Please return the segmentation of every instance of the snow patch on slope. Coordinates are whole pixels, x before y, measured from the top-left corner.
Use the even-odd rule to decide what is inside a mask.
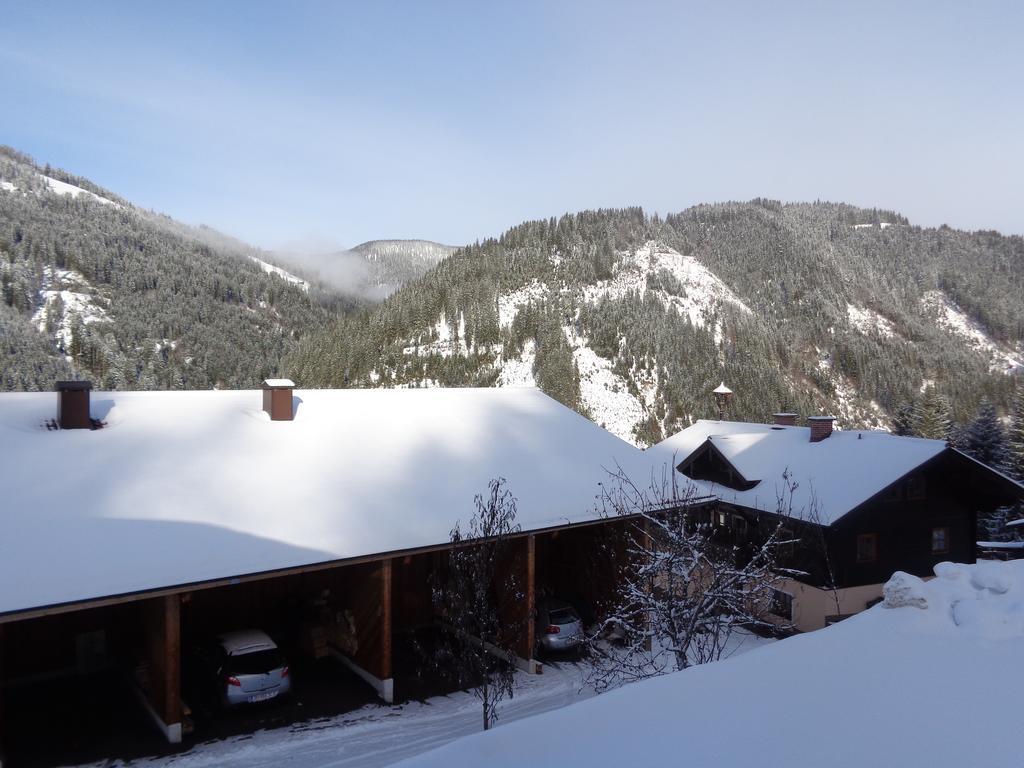
[[[9,191],[16,191],[17,187],[11,182],[0,180],[0,190]]]
[[[938,289],[925,293],[921,300],[922,306],[926,313],[933,317],[941,328],[949,334],[964,340],[969,348],[988,357],[991,371],[1012,374],[1024,367],[1024,353],[1019,344],[1017,349],[1008,349],[991,338],[981,324],[971,318],[944,293]]]
[[[581,399],[595,422],[614,434],[634,445],[638,444],[633,431],[634,426],[646,417],[646,412],[643,405],[628,389],[626,381],[612,370],[612,362],[598,355],[588,346],[585,338],[579,335],[568,325],[562,328],[571,348],[580,377]]]
[[[545,297],[549,290],[546,284],[535,279],[533,282],[514,291],[499,295],[498,302],[499,325],[503,328],[511,327],[521,306],[533,303]]]
[[[751,310],[727,285],[697,260],[653,241],[649,241],[616,265],[616,274],[611,280],[601,281],[584,288],[584,300],[595,304],[600,298],[621,299],[631,292],[643,294],[647,289],[647,277],[666,271],[682,285],[682,294],[678,295],[659,290],[654,292],[667,307],[673,307],[682,315],[687,316],[694,325],[702,327],[725,306],[734,307],[746,314],[753,314]]]
[[[460,313],[456,334],[443,311],[438,320],[430,330],[434,340],[424,344],[414,344],[403,348],[403,354],[416,356],[437,355],[443,357],[450,357],[454,355],[468,356],[470,352],[466,340],[466,327],[464,315]],[[500,351],[500,345],[496,345],[496,351]]]
[[[878,312],[869,308],[859,307],[847,302],[847,314],[850,325],[863,334],[868,335],[874,334],[886,338],[891,338],[897,335],[893,323]]]
[[[264,261],[254,256],[249,257],[262,268],[265,273],[275,275],[299,287],[304,291],[308,292],[310,287],[309,283],[305,280],[277,266]]]
[[[41,333],[48,334],[48,325],[52,330],[52,334],[59,348],[66,353],[70,349],[72,340],[72,327],[76,317],[84,324],[110,321],[110,317],[105,309],[97,304],[93,295],[83,290],[90,288],[90,284],[82,274],[72,270],[55,269],[47,266],[44,269],[44,289],[39,293],[40,305],[32,317],[32,321]]]
[[[856,391],[847,378],[835,370],[831,353],[821,355],[818,362],[818,368],[826,375],[833,385],[836,408],[834,414],[842,425],[861,424],[867,429],[889,430],[890,425],[889,418],[879,404],[872,399],[865,405],[859,398]]]
[[[84,195],[103,204],[121,208],[122,206],[113,201],[77,186],[40,174],[50,191],[59,195],[69,195],[74,198]]]
[[[533,372],[533,367],[536,355],[536,345],[533,339],[529,339],[524,343],[522,352],[519,358],[503,361],[497,381],[497,386],[506,387],[537,387]]]

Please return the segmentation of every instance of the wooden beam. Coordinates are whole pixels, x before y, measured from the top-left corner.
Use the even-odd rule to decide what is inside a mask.
[[[382,561],[379,574],[381,610],[380,619],[381,628],[380,645],[380,663],[381,679],[391,679],[393,674],[392,643],[392,600],[393,586],[392,559]]]
[[[29,609],[0,613],[0,624],[82,610],[142,601],[163,596],[184,594],[209,589],[306,573],[311,573],[369,563],[378,563],[392,558],[420,554],[441,552],[452,548],[451,542],[421,547],[398,550],[299,566],[238,575],[198,582],[190,582],[151,589],[36,607]],[[525,538],[531,535],[602,525],[621,520],[635,519],[636,515],[604,518],[560,524],[523,532],[511,538]]]

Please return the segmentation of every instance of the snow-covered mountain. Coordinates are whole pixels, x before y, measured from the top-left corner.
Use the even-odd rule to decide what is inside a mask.
[[[732,415],[756,421],[781,408],[805,414],[832,412],[842,427],[889,428],[898,410],[933,386],[948,397],[961,421],[971,416],[982,394],[1005,405],[1024,361],[1024,242],[1021,238],[915,227],[896,214],[825,203],[786,205],[762,200],[693,208],[663,221],[635,210],[587,212],[518,226],[496,239],[460,250],[369,313],[309,339],[289,363],[304,383],[340,386],[538,386],[628,440],[645,445],[716,411],[709,392],[723,379],[736,391]]]
[[[262,377],[276,375],[282,356],[292,350],[299,336],[348,308],[339,300],[326,301],[304,281],[269,262],[265,253],[208,228],[190,226],[153,211],[144,210],[84,178],[40,164],[11,148],[0,149],[0,389],[50,389],[55,380],[81,376],[104,388],[205,388],[213,386],[256,386]]]

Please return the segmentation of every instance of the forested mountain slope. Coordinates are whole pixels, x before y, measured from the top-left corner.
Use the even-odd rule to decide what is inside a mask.
[[[842,426],[889,426],[900,407],[933,389],[949,398],[960,421],[972,415],[983,395],[1005,408],[1024,358],[1024,239],[995,233],[919,228],[897,214],[830,203],[796,204],[759,201],[698,206],[660,220],[635,209],[594,211],[522,224],[495,238],[462,249],[373,309],[342,319],[325,331],[307,336],[284,365],[304,386],[536,385],[624,437],[647,443],[714,412],[709,392],[723,379],[736,391],[732,417],[760,420],[781,407],[807,413],[836,412]]]
[[[0,389],[51,388],[55,379],[81,375],[106,388],[191,388],[256,386],[262,378],[279,373],[281,359],[309,329],[322,326],[354,302],[340,300],[265,262],[266,254],[207,228],[195,228],[139,208],[82,178],[35,164],[28,156],[0,146]]]

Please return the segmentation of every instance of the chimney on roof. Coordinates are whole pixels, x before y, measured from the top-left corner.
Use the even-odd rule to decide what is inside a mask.
[[[833,431],[834,416],[813,416],[808,418],[808,424],[810,428],[810,442],[819,442],[829,437]]]
[[[289,421],[293,419],[293,396],[294,383],[287,379],[266,379],[263,384],[263,410],[267,412],[272,421]]]
[[[774,424],[780,426],[796,426],[797,415],[796,413],[780,412],[773,415]]]
[[[56,385],[58,396],[57,423],[61,429],[91,429],[93,425],[90,415],[90,392],[93,385],[88,381],[58,381]]]

